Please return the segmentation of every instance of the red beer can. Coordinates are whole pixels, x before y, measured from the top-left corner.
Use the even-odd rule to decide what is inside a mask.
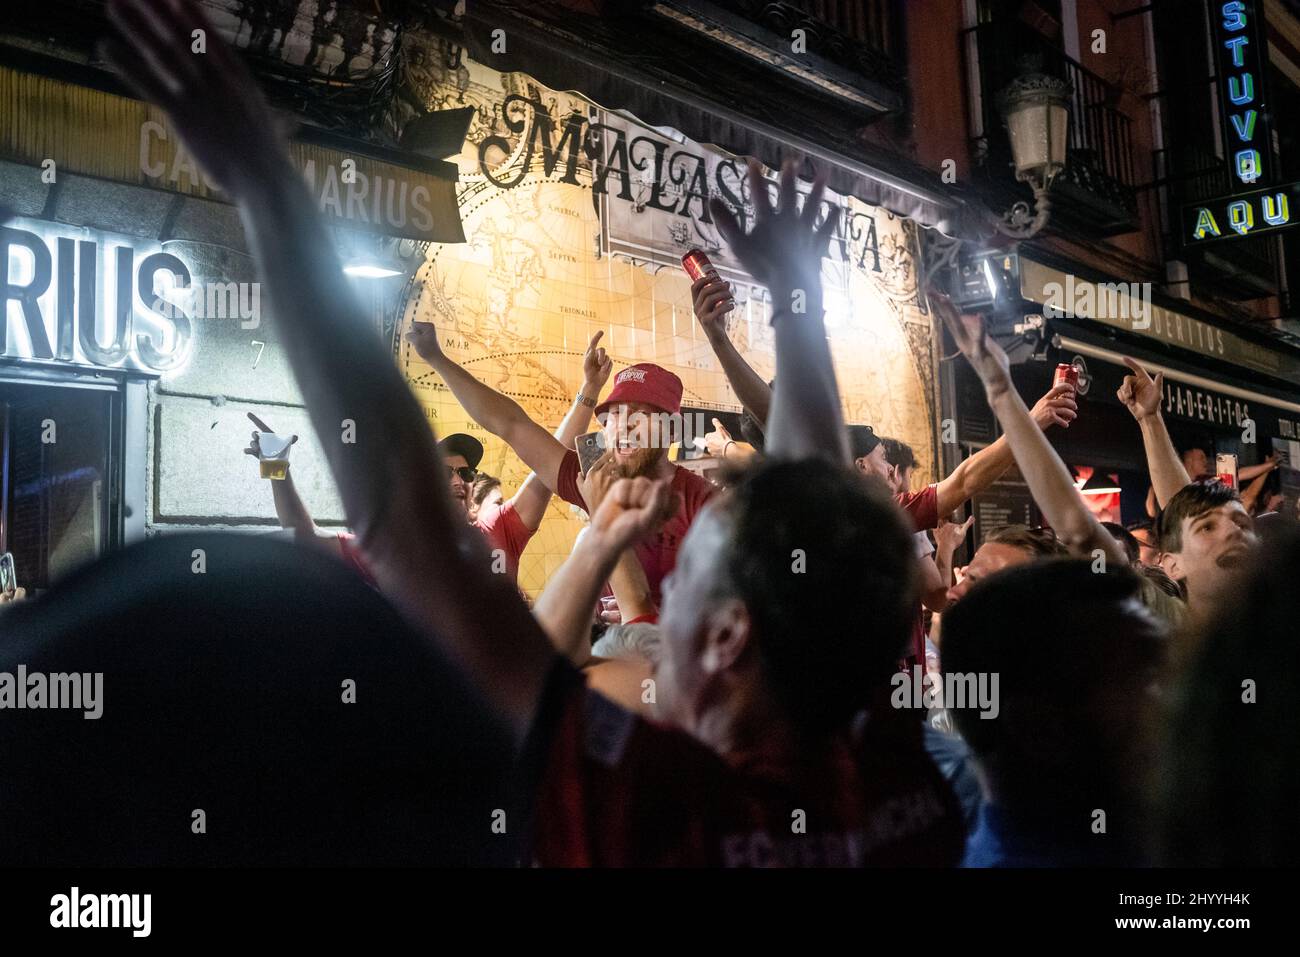
[[[701,249],[692,249],[682,256],[682,265],[693,282],[710,273],[716,273],[716,269],[712,265],[706,254]]]
[[[1063,384],[1069,384],[1077,394],[1079,383],[1079,373],[1077,368],[1071,364],[1061,363],[1056,366],[1053,383],[1053,388]]]

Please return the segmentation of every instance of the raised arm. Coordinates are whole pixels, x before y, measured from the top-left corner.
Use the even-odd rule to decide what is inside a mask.
[[[717,418],[712,418],[713,430],[704,436],[706,452],[712,457],[737,463],[747,462],[757,454],[756,449],[750,443],[734,440],[729,431]]]
[[[566,450],[547,430],[531,419],[518,403],[478,380],[460,365],[445,355],[438,341],[435,327],[431,323],[415,322],[404,338],[426,362],[438,373],[467,414],[479,425],[505,442],[543,482],[552,491],[557,484],[560,465]]]
[[[593,491],[595,482],[587,482],[583,488],[601,503],[593,507],[591,525],[580,537],[569,557],[551,577],[534,605],[533,612],[557,649],[576,664],[584,664],[590,659],[589,638],[593,609],[605,582],[622,556],[631,553],[631,545],[670,517],[676,505],[668,481],[653,482],[644,478],[615,481],[612,474],[605,474],[601,482],[601,491]],[[607,451],[599,461],[610,462],[613,454]]]
[[[530,726],[554,652],[507,576],[492,574],[484,545],[449,498],[444,483],[431,483],[428,476],[442,474],[442,462],[424,416],[355,298],[301,175],[291,164],[275,120],[248,71],[190,0],[113,0],[108,12],[117,35],[105,52],[120,74],[140,95],[164,108],[192,156],[238,205],[260,273],[274,307],[274,322],[345,505],[345,511],[384,593],[457,660],[520,737]],[[195,29],[206,32],[206,53],[190,52]],[[437,587],[430,587],[429,568],[438,568]]]
[[[974,521],[973,515],[960,524],[942,520],[938,527],[934,529],[935,549],[933,556],[926,560],[934,569],[933,580],[926,571],[926,587],[934,590],[922,592],[922,600],[925,607],[931,611],[942,612],[948,605],[947,592],[953,583],[952,564],[953,555],[964,539]]]
[[[1127,553],[1102,527],[1079,494],[1070,471],[1061,460],[1015,390],[1006,353],[989,337],[981,316],[961,316],[947,297],[936,293],[931,296],[937,312],[984,385],[987,400],[998,421],[1035,501],[1060,540],[1074,552],[1086,555],[1100,548],[1109,561],[1117,565],[1128,565]]]
[[[616,477],[612,469],[613,453],[607,449],[592,465],[587,475],[579,479],[584,501],[588,503],[593,524],[581,536],[564,565],[553,574],[533,607],[533,612],[558,650],[576,664],[585,665],[590,658],[589,636],[594,605],[606,580],[610,580],[625,622],[653,611],[648,582],[633,550],[627,547],[607,560],[584,546],[597,527],[596,516],[601,514],[605,500],[614,494]],[[656,525],[670,517],[676,503],[668,493],[660,504]]]
[[[1007,438],[1004,434],[988,446],[965,459],[937,486],[937,510],[939,515],[948,515],[998,480],[1016,460]],[[1053,388],[1038,400],[1029,414],[1039,428],[1044,431],[1053,426],[1067,428],[1077,415],[1077,403],[1069,386],[1062,385]]]
[[[1123,381],[1116,395],[1137,421],[1141,431],[1153,490],[1157,504],[1162,510],[1177,492],[1188,485],[1191,481],[1168,433],[1160,408],[1163,397],[1163,371],[1153,379],[1139,363],[1129,357],[1124,357],[1123,361],[1132,372]]]
[[[1276,466],[1276,458],[1271,454],[1264,463],[1250,467],[1253,473],[1253,477],[1241,491],[1241,499],[1243,507],[1249,512],[1253,512],[1271,472]],[[1238,474],[1239,480],[1245,481],[1244,474],[1245,470],[1240,470]]]
[[[734,346],[726,332],[725,316],[733,310],[735,305],[730,284],[715,273],[704,276],[694,282],[691,288],[694,312],[734,392],[744,407],[760,426],[765,426],[770,409],[771,399],[771,388],[753,369]]]
[[[1277,465],[1275,456],[1271,453],[1264,461],[1255,465],[1241,467],[1238,471],[1238,481],[1242,483],[1250,482],[1260,477],[1267,477]]]
[[[612,370],[612,360],[599,344],[604,331],[597,331],[590,341],[583,360],[583,384],[554,435],[557,442],[566,449],[574,447],[577,438],[588,430],[595,406]],[[530,473],[511,500],[518,515],[526,527],[535,532],[539,527],[553,492],[534,472]]]
[[[766,430],[765,453],[774,458],[823,458],[845,466],[850,462],[842,409],[826,334],[822,304],[821,263],[840,213],[833,209],[819,226],[817,222],[825,181],[818,176],[801,212],[797,205],[794,163],[787,162],[781,172],[778,210],[772,208],[759,164],[751,159],[748,172],[755,217],[754,227],[746,234],[728,208],[715,196],[709,206],[722,233],[747,271],[772,292],[777,363],[775,385]]]

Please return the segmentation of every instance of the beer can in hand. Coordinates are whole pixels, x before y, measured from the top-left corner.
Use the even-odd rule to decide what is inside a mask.
[[[1069,384],[1077,396],[1078,393],[1079,383],[1079,372],[1077,368],[1071,364],[1061,363],[1056,366],[1053,383],[1053,388],[1065,384]]]
[[[710,273],[716,274],[716,270],[713,266],[705,253],[699,249],[692,249],[681,258],[683,266],[693,282]]]

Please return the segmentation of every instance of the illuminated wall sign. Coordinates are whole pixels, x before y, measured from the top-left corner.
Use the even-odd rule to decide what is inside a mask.
[[[1294,226],[1300,219],[1300,182],[1278,187],[1269,187],[1183,207],[1183,235],[1188,243],[1197,244],[1214,240],[1267,233]]]
[[[534,87],[530,95],[508,94],[501,107],[506,135],[494,133],[483,138],[477,148],[480,173],[494,188],[512,189],[539,176],[564,184],[589,183],[602,220],[601,251],[676,266],[683,251],[692,247],[706,248],[714,265],[728,278],[739,278],[744,272],[722,241],[708,209],[709,198],[717,196],[747,224],[754,216],[744,162],[670,137],[612,113],[598,110],[574,111],[560,117]],[[826,199],[822,205],[843,211],[830,246],[830,257],[878,274],[885,271],[875,214]],[[660,241],[646,245],[644,236],[657,233]],[[662,230],[646,225],[646,217],[663,224]],[[504,156],[514,160],[501,169],[495,164]],[[806,195],[810,185],[800,182],[799,191]]]
[[[21,219],[0,229],[0,344],[2,357],[158,373],[177,370],[189,359],[193,343],[191,317],[180,308],[154,308],[174,290],[191,286],[191,270],[179,257],[162,251],[159,245],[74,227]]]
[[[1182,236],[1186,246],[1286,229],[1297,222],[1300,183],[1273,188],[1274,174],[1265,84],[1268,57],[1263,15],[1256,0],[1212,0],[1212,34],[1216,55],[1222,133],[1231,186],[1231,194],[1183,207]]]
[[[0,157],[33,167],[33,181],[38,181],[43,162],[53,160],[60,175],[65,171],[225,202],[166,123],[162,111],[143,102],[0,66],[0,103],[6,104],[5,122],[0,123]],[[428,171],[296,140],[289,145],[290,158],[303,175],[321,211],[339,226],[421,241],[462,242],[464,238],[457,216],[456,168],[453,164],[428,162]]]
[[[1213,35],[1217,54],[1219,96],[1226,156],[1230,165],[1234,192],[1271,182],[1271,138],[1266,118],[1265,89],[1267,50],[1262,12],[1256,10],[1256,0],[1215,0],[1211,6],[1215,14],[1212,18]]]

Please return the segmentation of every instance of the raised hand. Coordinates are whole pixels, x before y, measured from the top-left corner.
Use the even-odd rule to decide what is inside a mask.
[[[704,436],[708,455],[718,458],[724,458],[727,443],[734,441],[728,430],[716,417],[711,420],[715,429]]]
[[[192,0],[109,0],[108,17],[114,35],[104,43],[102,54],[138,96],[164,109],[192,155],[207,173],[233,200],[255,196],[260,188],[279,182],[288,167],[287,142],[275,117],[248,69],[228,47]]]
[[[613,451],[607,448],[592,464],[585,476],[580,474],[577,478],[580,493],[587,504],[588,514],[594,516],[609,489],[618,478],[611,466],[613,459]]]
[[[436,327],[431,323],[416,321],[405,335],[404,340],[413,347],[417,354],[431,365],[445,357],[437,337]]]
[[[597,398],[612,372],[613,360],[607,355],[606,350],[598,345],[604,334],[602,330],[596,332],[592,337],[583,358],[584,385],[582,391],[588,398]]]
[[[1133,374],[1125,377],[1117,393],[1117,397],[1128,409],[1135,419],[1139,421],[1158,414],[1163,396],[1163,372],[1158,372],[1154,380],[1139,363],[1127,355],[1123,360]]]
[[[839,219],[839,210],[832,211],[819,226],[816,222],[824,189],[824,178],[819,174],[800,212],[797,203],[795,164],[789,160],[782,167],[777,208],[772,207],[758,161],[750,160],[748,168],[748,177],[755,218],[753,227],[747,234],[726,205],[717,196],[710,200],[710,211],[733,252],[754,278],[770,288],[776,312],[788,311],[801,300],[810,301],[820,296],[821,263]],[[805,307],[809,312],[815,307],[810,303]]]
[[[995,388],[1011,388],[1010,363],[1004,350],[988,336],[986,327],[982,317],[978,315],[961,314],[946,294],[932,290],[930,296],[931,305],[949,331],[958,347],[979,376],[987,390]]]
[[[734,309],[736,305],[731,285],[714,272],[698,278],[691,286],[694,313],[707,335],[713,335],[724,331],[723,318]]]
[[[936,553],[951,556],[964,540],[974,521],[974,514],[960,524],[947,521],[941,521],[934,531]]]
[[[1077,405],[1074,388],[1067,384],[1063,383],[1054,387],[1038,400],[1030,411],[1031,416],[1043,431],[1053,426],[1068,428],[1070,424],[1077,416]]]
[[[593,537],[593,544],[619,553],[651,532],[671,516],[675,504],[672,496],[670,483],[665,480],[653,481],[642,476],[631,479],[620,479],[613,483],[605,493],[599,507],[594,510],[588,535]]]
[[[260,441],[260,433],[267,433],[274,434],[274,430],[256,415],[250,412],[246,415],[259,430],[251,433],[250,445],[243,450],[244,454],[252,456],[260,460],[261,456]],[[290,447],[298,441],[299,436],[295,434],[290,437]]]

